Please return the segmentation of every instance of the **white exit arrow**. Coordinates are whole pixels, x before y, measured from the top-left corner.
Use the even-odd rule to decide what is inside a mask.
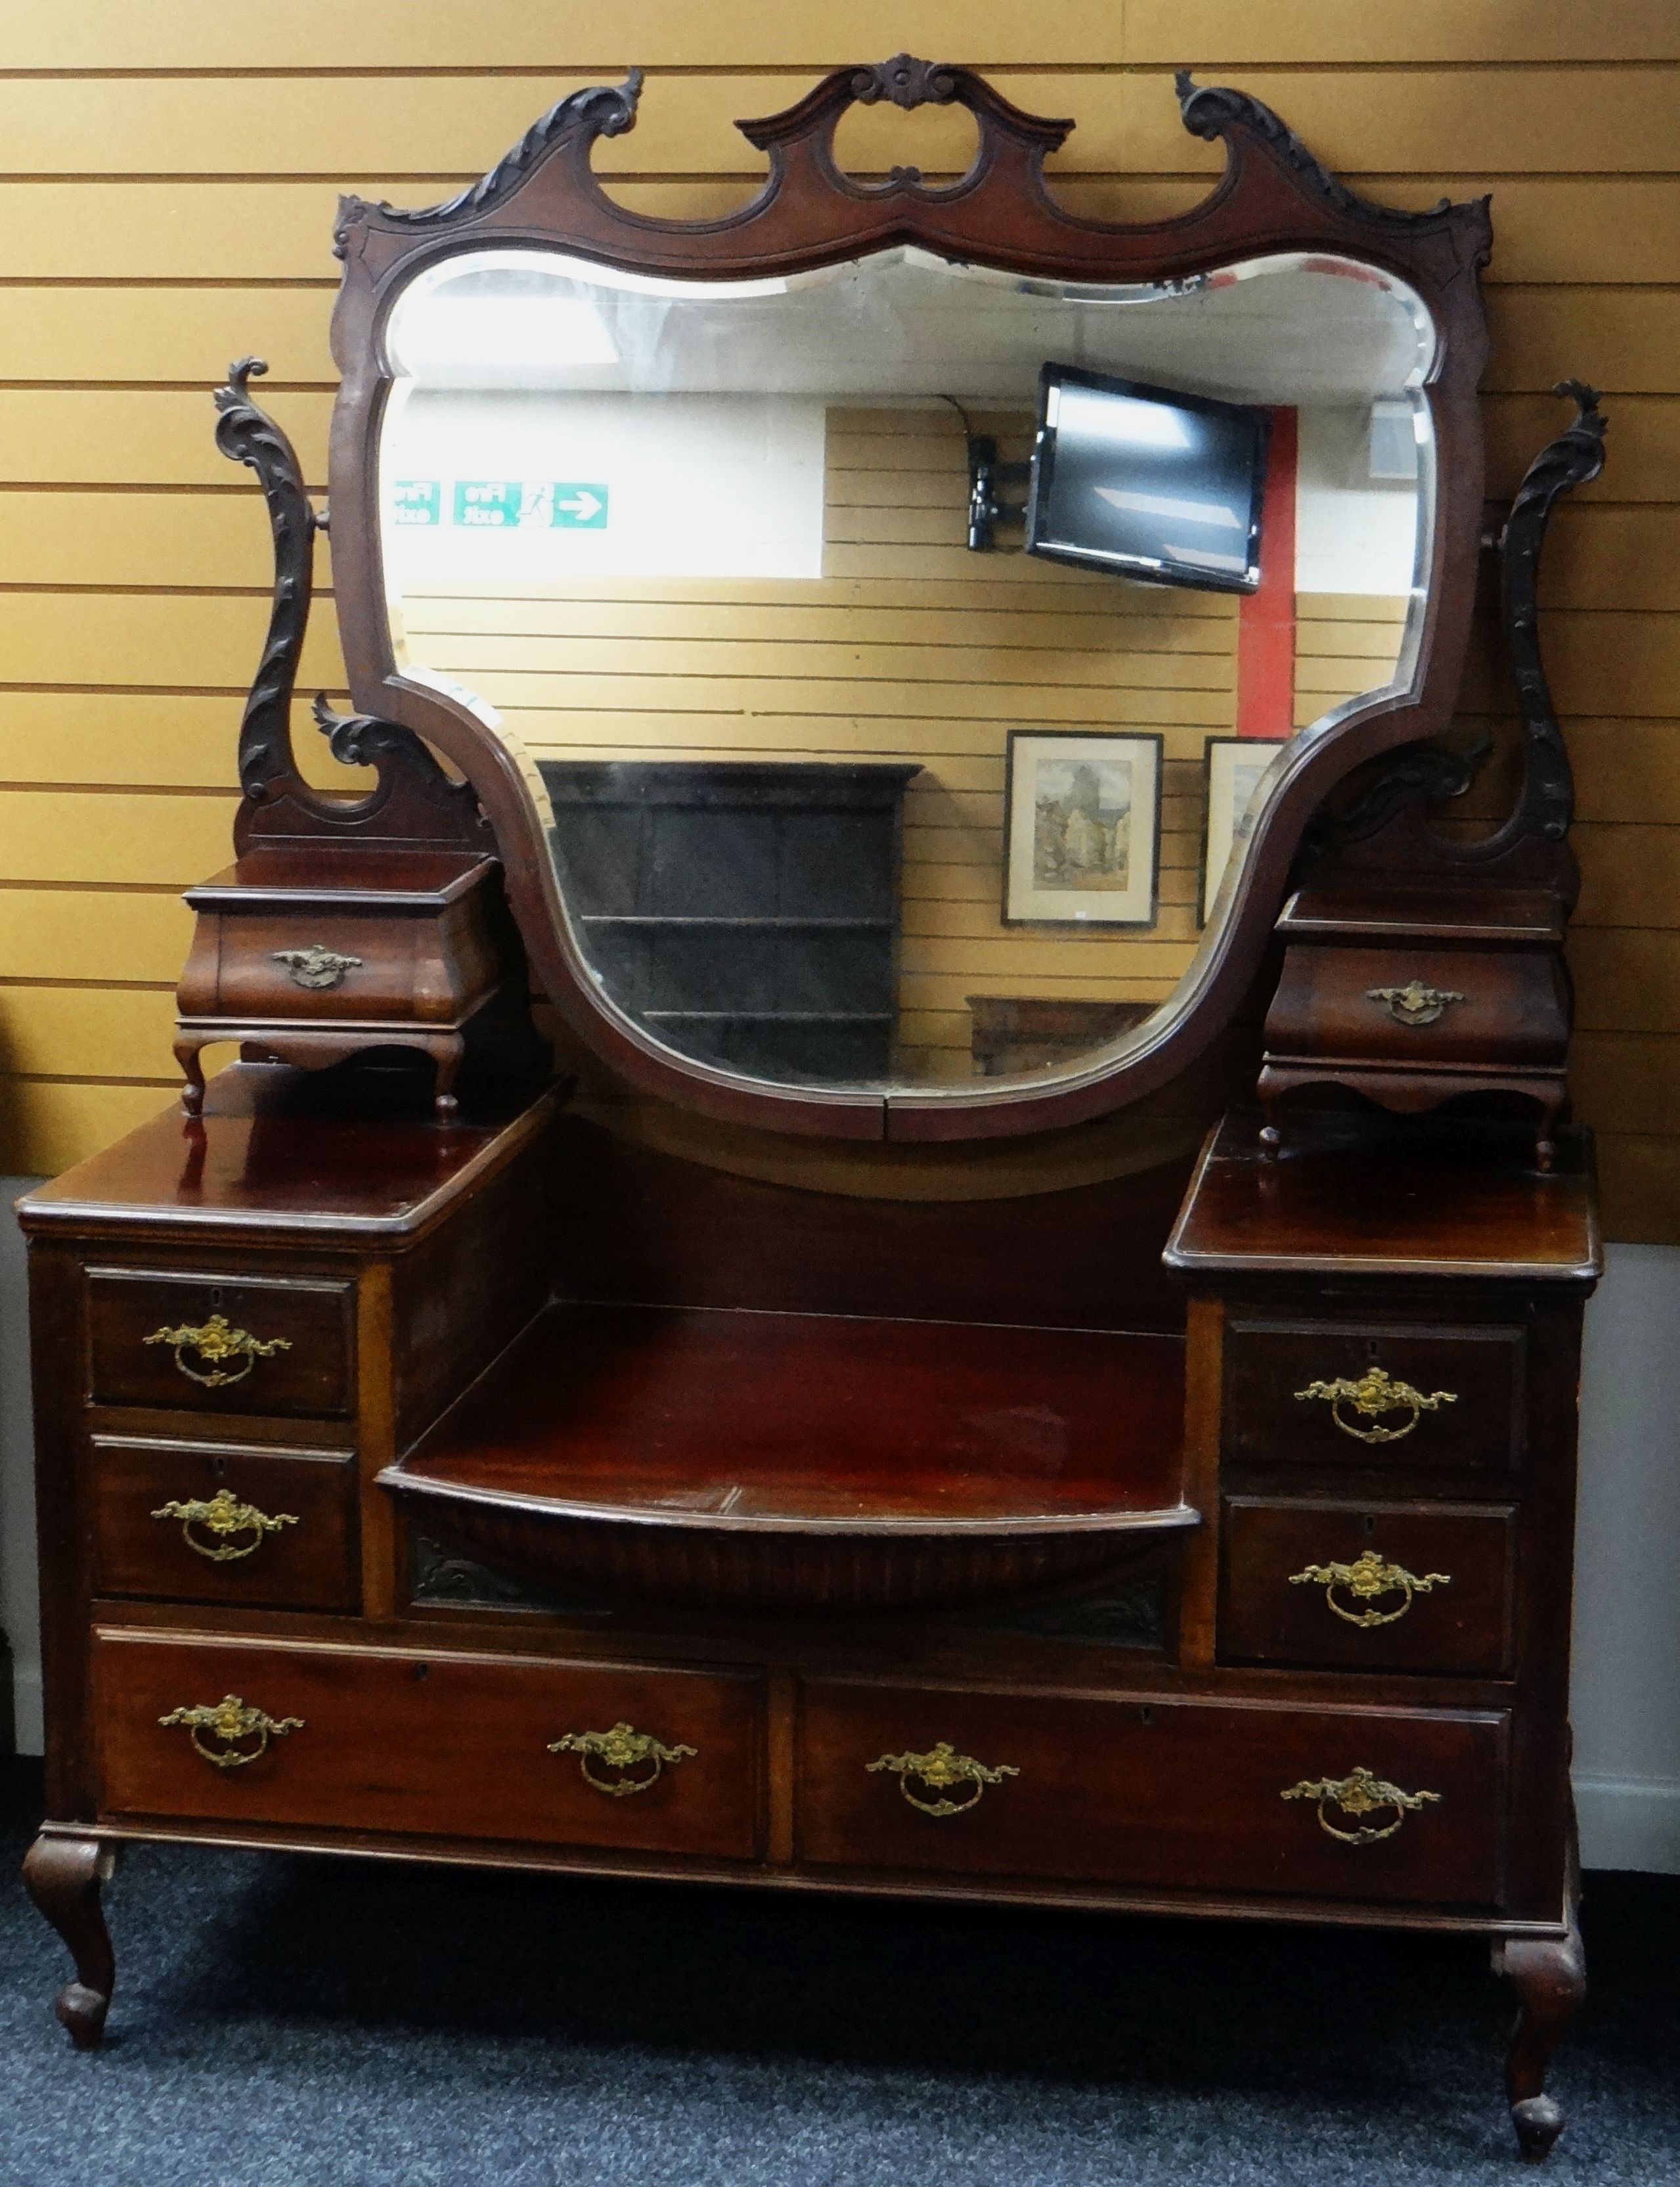
[[[580,522],[588,522],[598,513],[604,505],[600,499],[586,489],[581,489],[574,498],[560,501],[555,505],[576,516]]]

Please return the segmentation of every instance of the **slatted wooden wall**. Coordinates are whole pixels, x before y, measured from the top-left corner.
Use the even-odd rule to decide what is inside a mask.
[[[53,1169],[99,1144],[166,1098],[171,987],[187,938],[175,891],[225,861],[233,796],[233,728],[264,625],[268,548],[256,497],[211,448],[207,389],[230,357],[256,349],[273,363],[273,396],[319,483],[333,378],[325,336],[335,276],[328,242],[337,188],[424,203],[475,177],[561,92],[640,63],[650,71],[638,127],[601,150],[614,187],[639,208],[688,216],[740,201],[760,169],[729,118],[774,110],[828,66],[910,47],[976,62],[1024,105],[1080,120],[1055,169],[1072,203],[1116,217],[1180,210],[1204,190],[1219,155],[1181,132],[1170,87],[1175,64],[1247,87],[1278,107],[1328,162],[1373,196],[1409,205],[1492,189],[1498,242],[1490,289],[1496,346],[1485,398],[1495,486],[1508,491],[1559,415],[1546,390],[1568,373],[1604,386],[1614,419],[1610,471],[1558,525],[1546,582],[1553,672],[1577,763],[1585,886],[1575,936],[1580,1108],[1602,1131],[1612,1235],[1680,1241],[1680,920],[1669,852],[1680,836],[1680,6],[1653,0],[1572,10],[1533,0],[1419,0],[1384,10],[1329,0],[1067,0],[1035,12],[996,0],[860,0],[846,9],[632,0],[606,14],[508,0],[416,0],[383,12],[325,0],[247,11],[213,0],[79,0],[70,8],[0,3],[0,278],[10,290],[0,329],[0,1124],[12,1169]],[[858,167],[958,160],[961,116],[855,115],[845,149]],[[306,679],[339,680],[329,610],[312,639]],[[1470,716],[1502,716],[1505,695],[1490,670],[1466,694]]]

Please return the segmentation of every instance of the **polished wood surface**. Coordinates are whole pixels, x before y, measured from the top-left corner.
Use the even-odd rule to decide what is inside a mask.
[[[1185,1210],[1166,1250],[1166,1266],[1184,1280],[1240,1271],[1310,1272],[1329,1266],[1340,1276],[1504,1278],[1586,1290],[1603,1271],[1589,1143],[1579,1133],[1562,1137],[1554,1174],[1538,1175],[1523,1134],[1454,1121],[1441,1130],[1373,1130],[1358,1119],[1314,1118],[1312,1135],[1273,1160],[1260,1145],[1258,1116],[1238,1112],[1209,1137]]]
[[[161,1273],[99,1266],[87,1270],[91,1331],[90,1395],[97,1403],[190,1408],[211,1413],[342,1415],[353,1409],[354,1288],[347,1282],[253,1276],[231,1280],[220,1270]],[[264,1350],[224,1358],[201,1347],[218,1341],[211,1329],[217,1319]]]
[[[626,1511],[709,1527],[1071,1525],[1179,1507],[1183,1345],[1168,1336],[754,1313],[560,1305],[552,1308],[402,1465],[410,1478],[526,1502]]]
[[[430,1088],[379,1071],[353,1072],[327,1082],[280,1066],[241,1065],[217,1075],[199,1120],[168,1109],[116,1145],[31,1192],[20,1211],[26,1232],[47,1234],[55,1226],[115,1232],[135,1239],[166,1227],[169,1235],[228,1233],[243,1227],[308,1237],[343,1228],[363,1235],[411,1236],[441,1217],[454,1200],[548,1127],[552,1110],[544,1101],[528,1107],[510,1093],[442,1132],[430,1120]]]

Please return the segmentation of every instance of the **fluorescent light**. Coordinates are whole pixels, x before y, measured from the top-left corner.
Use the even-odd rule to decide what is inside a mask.
[[[1061,404],[1076,413],[1074,430],[1127,447],[1146,448],[1189,447],[1192,440],[1181,415],[1169,405],[1063,385],[1059,391]],[[1054,416],[1047,422],[1058,423]]]

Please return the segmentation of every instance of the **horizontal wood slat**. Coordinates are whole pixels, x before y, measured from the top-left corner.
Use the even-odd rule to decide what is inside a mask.
[[[541,106],[600,77],[558,69],[536,89],[525,76],[480,74],[218,79],[212,98],[193,77],[0,78],[0,139],[14,173],[278,175],[319,172],[322,146],[354,144],[362,172],[403,173],[421,146],[428,169],[445,173],[483,171],[519,139]],[[1464,170],[1634,172],[1666,170],[1680,111],[1680,93],[1671,73],[1634,68],[1600,70],[1589,100],[1570,70],[1516,71],[1492,62],[1474,71],[1419,66],[1397,76],[1359,68],[1295,72],[1245,64],[1228,79],[1287,113],[1291,125],[1332,169],[1369,174]],[[1003,95],[1043,114],[1078,116],[1077,131],[1052,163],[1054,171],[1218,174],[1224,153],[1183,130],[1168,65],[1131,72],[991,72]],[[662,72],[653,64],[633,130],[597,143],[594,165],[603,174],[762,173],[763,160],[733,128],[732,117],[767,115],[788,104],[799,87],[754,72],[696,76]],[[933,172],[957,169],[973,126],[955,109],[904,114],[885,102],[847,115],[843,155],[858,172],[918,163]]]
[[[1063,0],[1030,25],[1031,57],[1042,63],[1391,63],[1656,59],[1680,57],[1680,31],[1667,0],[1623,0],[1599,12],[1531,6],[1527,0],[1412,0],[1403,13],[1354,8],[1334,0]],[[399,37],[388,17],[347,13],[337,0],[292,0],[284,10],[243,17],[215,0],[173,0],[167,9],[138,13],[128,0],[84,0],[56,15],[23,0],[6,0],[0,12],[9,68],[265,69],[520,68],[543,73],[555,64],[555,26],[522,0],[484,0],[464,14],[455,0],[405,0]],[[851,0],[842,15],[798,7],[768,12],[744,0],[639,0],[631,16],[596,20],[587,34],[591,63],[610,72],[625,56],[669,68],[751,64],[811,72],[886,56],[904,42],[907,19],[899,0]],[[913,28],[918,51],[992,67],[1019,59],[1029,42],[1014,0],[919,0]]]

